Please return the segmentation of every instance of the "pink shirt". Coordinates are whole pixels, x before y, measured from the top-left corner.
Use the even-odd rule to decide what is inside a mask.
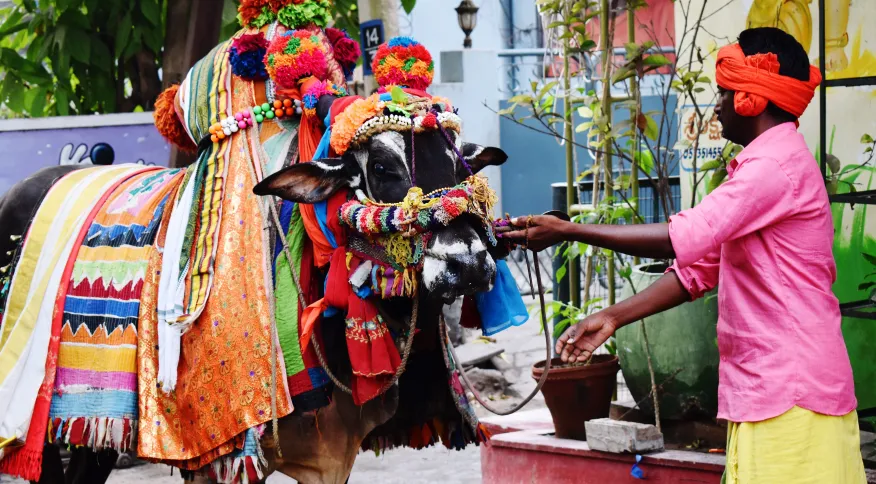
[[[827,193],[818,165],[792,122],[767,130],[742,151],[728,167],[728,180],[695,207],[671,217],[669,231],[677,259],[672,268],[694,299],[718,285],[719,406],[718,418],[736,422],[756,422],[778,416],[796,406],[826,415],[845,415],[856,408],[852,371],[841,329],[840,304],[830,289],[837,275],[832,252],[834,229]]]

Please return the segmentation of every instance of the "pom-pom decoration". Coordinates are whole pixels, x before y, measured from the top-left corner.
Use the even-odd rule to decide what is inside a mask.
[[[425,47],[416,41],[408,37],[396,37],[380,46],[372,62],[372,69],[379,86],[400,86],[426,91],[432,82],[434,73],[434,63],[431,55]]]
[[[327,0],[292,0],[277,11],[277,17],[281,24],[291,29],[297,29],[307,27],[313,24],[321,28],[324,27],[333,20],[331,1]]]
[[[232,46],[229,51],[230,55],[229,61],[234,74],[246,80],[260,81],[268,78],[268,73],[264,64],[264,59],[267,52],[268,43],[263,33],[260,32],[256,34],[244,34],[234,40]]]
[[[242,26],[252,28],[260,28],[273,22],[276,18],[276,13],[271,6],[269,0],[241,0],[238,10],[238,20]]]
[[[305,27],[314,24],[320,27],[325,27],[332,19],[332,6],[330,0],[241,0],[238,10],[238,18],[242,26],[252,28],[261,28],[277,20],[288,28],[293,29]]]
[[[334,28],[328,28],[324,30],[333,47],[333,51],[334,57],[343,70],[346,78],[350,79],[361,54],[361,49],[359,43],[348,35],[346,31]]]
[[[302,97],[303,113],[308,116],[316,116],[316,108],[321,97],[325,95],[332,95],[341,97],[349,95],[344,87],[335,85],[324,81],[320,81],[312,85],[305,93]]]
[[[307,30],[296,30],[287,33],[274,39],[269,46],[265,58],[265,63],[268,73],[279,89],[296,89],[298,81],[307,77],[313,76],[320,80],[326,80],[328,73],[328,67],[325,50],[322,43],[317,35]]]
[[[156,128],[163,137],[183,151],[190,152],[195,152],[198,148],[191,139],[185,129],[176,111],[175,104],[175,100],[179,89],[179,85],[173,85],[161,93],[158,97],[155,103],[153,116]]]

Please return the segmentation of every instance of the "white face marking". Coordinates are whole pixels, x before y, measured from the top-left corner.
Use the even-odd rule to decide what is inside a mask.
[[[404,138],[401,133],[393,131],[387,131],[376,135],[372,139],[372,143],[378,143],[380,144],[392,152],[401,162],[410,177],[410,170],[406,162]]]
[[[358,175],[353,176],[350,181],[350,187],[356,189],[354,188],[359,188],[361,181],[361,175],[356,174]]]
[[[368,154],[367,150],[361,149],[356,149],[352,154],[356,160],[360,167],[360,169],[364,174],[366,171],[368,159]],[[366,191],[369,197],[372,195],[370,185],[366,176],[365,178]]]
[[[427,290],[433,291],[440,279],[449,275],[446,262],[443,260],[427,256],[424,261],[422,277]]]
[[[330,165],[318,160],[314,160],[313,163],[317,166],[326,171],[338,171],[344,168],[343,164]]]

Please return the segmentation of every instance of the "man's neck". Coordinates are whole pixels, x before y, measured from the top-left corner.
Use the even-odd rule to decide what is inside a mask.
[[[775,127],[784,124],[789,121],[783,120],[779,120],[770,116],[762,115],[754,118],[753,128],[750,139],[746,140],[746,142],[742,143],[742,146],[747,146],[764,133]]]

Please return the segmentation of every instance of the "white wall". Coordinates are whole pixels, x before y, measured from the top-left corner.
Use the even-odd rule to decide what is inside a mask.
[[[495,51],[468,49],[455,53],[462,56],[463,75],[462,82],[439,83],[437,78],[430,90],[430,94],[446,97],[459,109],[459,114],[463,121],[463,139],[467,142],[496,147],[500,147],[499,119],[494,111],[499,109],[499,92],[496,86],[497,75],[487,77],[494,82],[484,82],[480,73],[484,72],[495,73],[498,68],[499,61]],[[490,185],[496,192],[499,198],[499,203],[496,207],[496,216],[502,215],[501,171],[499,167],[489,167],[480,172],[488,178]]]

